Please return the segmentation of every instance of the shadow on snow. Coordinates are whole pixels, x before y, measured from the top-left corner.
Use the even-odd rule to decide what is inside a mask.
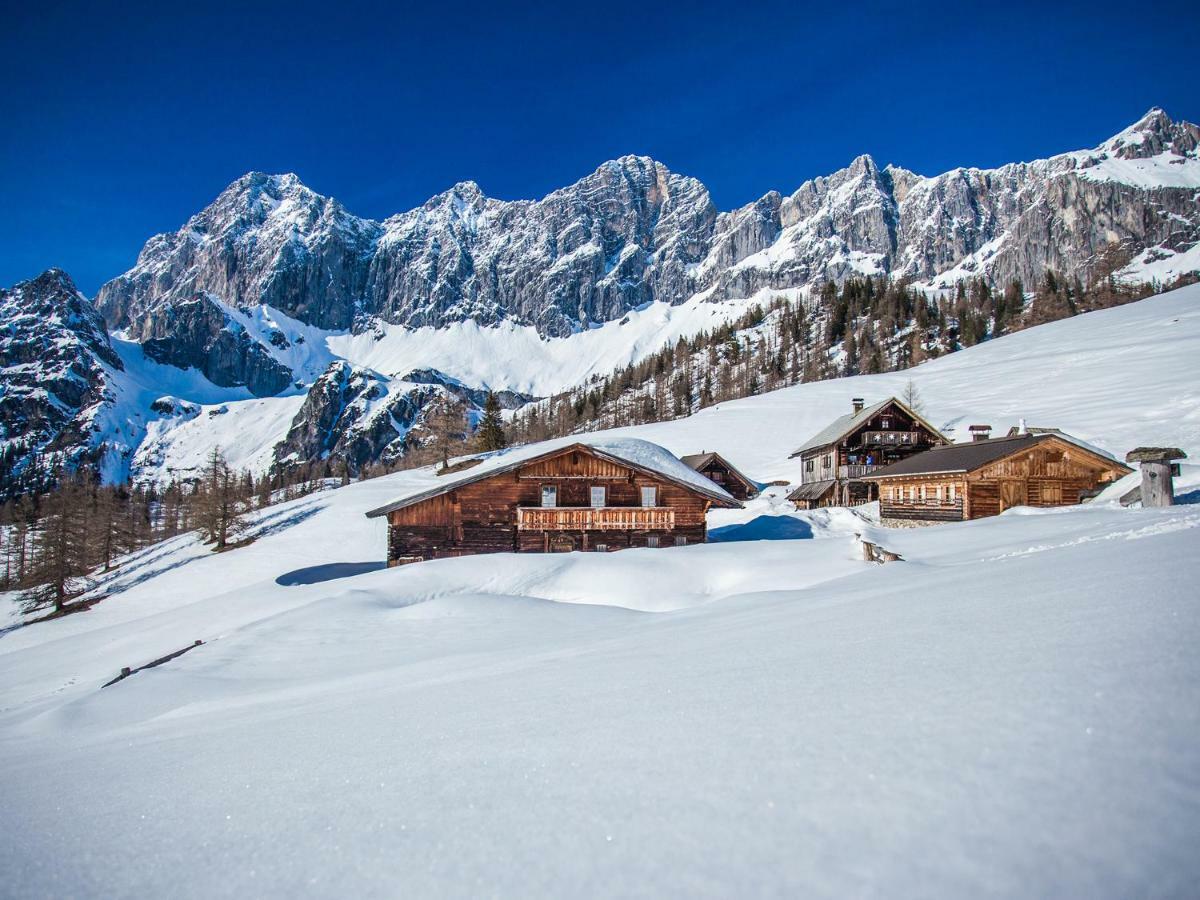
[[[368,562],[352,562],[332,563],[301,568],[278,576],[275,581],[278,585],[285,586],[308,585],[354,576],[385,568],[385,563],[376,561]]]
[[[723,526],[710,530],[708,534],[708,542],[728,542],[770,540],[792,540],[813,538],[813,530],[808,522],[791,516],[763,514],[745,523]]]

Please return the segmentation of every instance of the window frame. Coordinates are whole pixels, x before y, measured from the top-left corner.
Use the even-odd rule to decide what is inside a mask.
[[[657,485],[641,485],[639,492],[640,507],[645,508],[658,508],[658,490]],[[648,491],[651,502],[647,504],[646,500]]]
[[[589,485],[589,504],[591,508],[603,508],[607,506],[607,487],[604,485]],[[597,493],[599,491],[600,502],[598,505],[596,501]]]
[[[558,508],[558,486],[553,484],[542,484],[540,490],[540,508]],[[546,503],[548,494],[552,494],[552,503]]]

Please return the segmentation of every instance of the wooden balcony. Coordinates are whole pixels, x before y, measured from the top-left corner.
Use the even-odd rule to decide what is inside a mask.
[[[920,442],[922,434],[918,431],[864,431],[860,437],[860,446],[915,446]]]
[[[838,479],[843,480],[851,480],[860,478],[882,467],[878,465],[844,465],[838,467]]]
[[[518,507],[517,530],[573,530],[655,530],[674,529],[675,513],[673,508],[663,507]]]

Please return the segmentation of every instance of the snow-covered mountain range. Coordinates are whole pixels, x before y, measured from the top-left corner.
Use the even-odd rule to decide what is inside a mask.
[[[3,293],[5,440],[16,448],[18,470],[41,451],[104,457],[111,475],[156,480],[187,471],[215,443],[234,450],[235,462],[260,468],[339,453],[361,462],[397,454],[430,400],[449,390],[469,398],[485,388],[513,391],[506,403],[561,390],[659,349],[663,343],[731,319],[753,302],[776,294],[803,298],[811,287],[861,274],[892,274],[938,292],[966,278],[1033,283],[1047,270],[1085,278],[1105,248],[1118,243],[1134,254],[1124,278],[1161,281],[1200,268],[1200,129],[1156,109],[1096,148],[990,170],[962,168],[929,178],[861,156],[841,171],[805,182],[787,197],[774,191],[738,210],[719,212],[704,185],[645,157],[625,156],[538,201],[500,201],[468,181],[382,223],[359,217],[288,175],[247,174],[176,232],[151,238],[133,269],[104,285],[93,302],[114,333],[111,343],[64,274],[54,271]],[[60,402],[29,388],[29,361],[20,348],[45,344],[71,357],[73,390]],[[37,419],[32,402],[54,411]]]

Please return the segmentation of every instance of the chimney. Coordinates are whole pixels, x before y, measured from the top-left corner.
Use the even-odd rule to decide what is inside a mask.
[[[973,441],[980,441],[989,439],[991,430],[991,425],[971,425],[968,429],[971,435]]]
[[[856,414],[860,413],[864,407],[864,402],[863,398],[853,398],[852,401],[853,413]]]
[[[1022,417],[1019,419],[1018,430],[1018,435],[1024,435],[1028,434],[1026,419]]]

